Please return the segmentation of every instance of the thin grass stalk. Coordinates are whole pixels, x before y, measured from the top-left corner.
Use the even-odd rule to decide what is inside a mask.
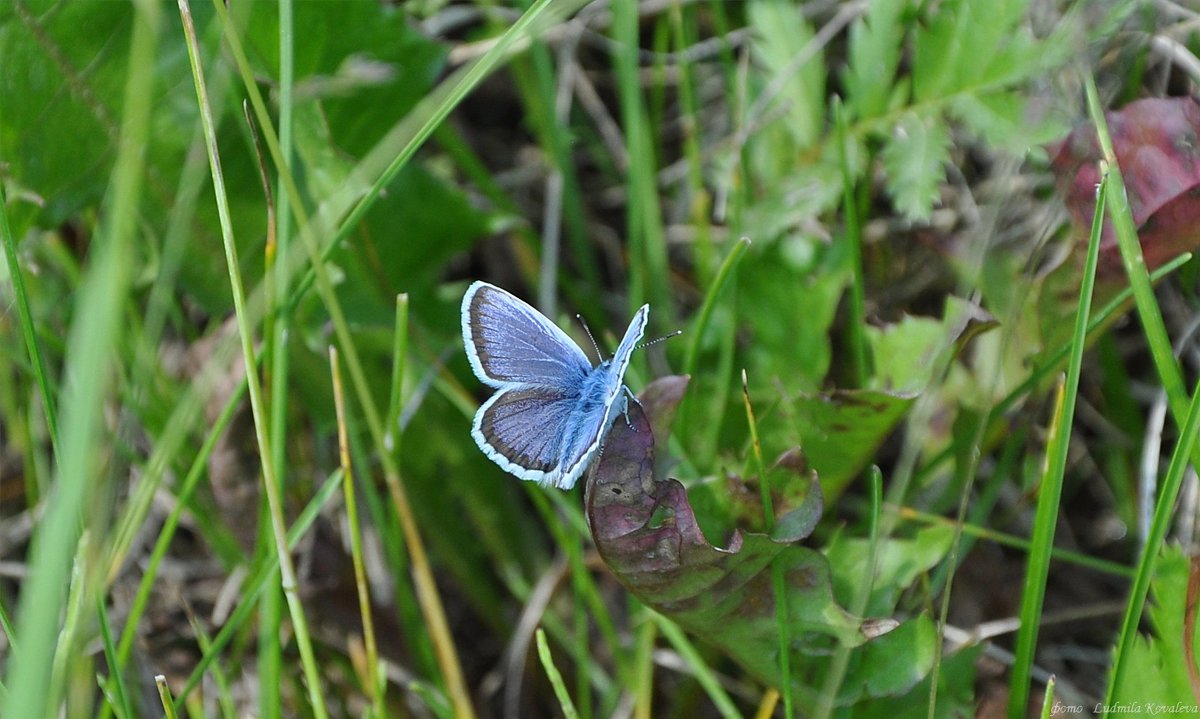
[[[718,271],[714,280],[707,291],[691,332],[684,361],[683,372],[690,375],[694,373],[703,336],[709,325],[716,301],[751,243],[750,238],[742,237],[733,246]]]
[[[129,700],[129,694],[123,676],[116,661],[116,655],[111,628],[103,595],[98,595],[96,599],[97,616],[101,637],[104,655],[110,671],[108,681],[102,683],[111,686],[123,717],[132,719],[135,715]]]
[[[539,627],[536,631],[536,642],[539,659],[549,680],[565,719],[578,719],[579,714],[566,688],[563,678],[554,663],[546,638],[544,630]]]
[[[863,616],[869,603],[877,570],[881,529],[881,519],[883,484],[882,473],[878,467],[873,465],[868,474],[869,507],[868,512],[868,551],[862,580],[857,586],[848,610],[851,615]],[[835,649],[820,693],[811,717],[822,718],[832,715],[837,694],[845,678],[853,648],[839,645]]]
[[[283,479],[287,472],[288,366],[289,357],[286,346],[290,312],[279,299],[287,294],[288,276],[285,262],[278,262],[277,217],[268,169],[256,125],[248,104],[243,100],[243,110],[258,164],[266,211],[266,235],[264,251],[264,276],[263,283],[266,306],[262,332],[264,339],[259,364],[265,368],[263,382],[267,389],[264,399],[270,426],[267,431],[270,443],[269,447],[280,494],[285,491]],[[271,590],[263,595],[257,629],[258,644],[256,657],[260,687],[280,687],[283,674],[283,649],[280,638],[283,616],[284,599],[281,592]],[[280,691],[270,690],[258,692],[259,710],[264,719],[275,719],[283,715],[282,699]],[[285,27],[291,23],[290,4],[280,3],[280,42],[284,43]],[[267,527],[260,528],[260,541],[270,552],[273,544]],[[269,506],[261,509],[264,515],[270,511]],[[281,44],[281,55],[287,45]]]
[[[1014,719],[1025,716],[1029,685],[1053,546],[1076,404],[1095,280],[1108,184],[1111,178],[1105,176],[1101,181],[1097,196],[1095,212],[1083,274],[1065,383],[1060,390],[1048,445],[1046,467],[1038,494],[1031,548],[1028,561],[1020,611],[1021,622],[1014,651],[1015,661],[1010,680],[1009,716]]]
[[[848,252],[851,271],[851,279],[847,323],[854,387],[864,387],[871,370],[865,331],[864,284],[862,253],[862,242],[858,203],[854,189],[854,172],[850,165],[844,110],[840,99],[835,99],[834,112],[839,162],[842,174],[843,188],[843,210],[845,221],[843,240]]]
[[[773,716],[781,696],[778,690],[774,688],[768,688],[764,694],[755,715],[754,719],[771,719]]]
[[[1114,577],[1132,579],[1135,573],[1134,569],[1121,564],[1062,548],[1054,548],[1050,557],[1055,561],[1073,564],[1079,567],[1104,573]],[[1032,543],[1028,540],[974,524],[968,523],[962,526],[963,534],[1027,553],[1031,551]],[[929,526],[943,526],[952,527],[956,524],[954,519],[906,507],[897,507],[885,505],[886,509],[897,514],[900,518],[911,521],[916,521]]]
[[[686,23],[681,0],[673,0],[668,11],[672,34],[672,43],[676,51],[680,112],[682,120],[682,148],[687,167],[687,190],[690,194],[690,224],[697,233],[693,246],[697,274],[702,284],[708,284],[715,270],[715,262],[710,211],[711,200],[705,185],[704,174],[705,164],[699,138],[704,123],[700,115],[692,68],[686,51],[696,39],[695,13],[690,11]]]
[[[269,582],[273,582],[275,573],[278,569],[278,553],[273,553],[259,560],[244,583],[240,602],[213,639],[208,651],[201,656],[179,693],[180,699],[185,698],[198,686],[210,664],[229,643],[258,606],[258,599]],[[341,470],[328,477],[294,522],[288,533],[287,544],[288,552],[295,548],[341,483]]]
[[[39,342],[24,280],[24,274],[19,261],[17,250],[17,241],[12,231],[7,211],[7,200],[3,182],[0,182],[0,240],[3,246],[19,322],[36,384],[38,389],[46,423],[56,461],[59,461],[57,413],[53,399],[56,395],[51,390],[45,356]]]
[[[1043,699],[1040,715],[1041,719],[1049,719],[1052,715],[1055,703],[1054,691],[1056,684],[1056,679],[1052,674],[1047,683],[1047,687]]]
[[[7,641],[10,658],[18,655],[20,651],[17,641],[15,630],[8,611],[2,602],[0,602],[0,631],[4,632]]]
[[[1110,675],[1104,704],[1106,717],[1115,704],[1117,691],[1130,667],[1131,654],[1137,637],[1138,630],[1159,553],[1164,545],[1180,490],[1200,434],[1200,381],[1192,394],[1184,424],[1180,427],[1180,438],[1174,449],[1158,498],[1146,542],[1141,551],[1114,655],[1113,668]]]
[[[693,672],[695,678],[724,719],[743,719],[742,715],[729,695],[721,685],[716,675],[704,660],[694,645],[677,625],[668,618],[650,610],[646,610],[659,630]]]
[[[633,715],[634,719],[652,719],[653,684],[654,672],[653,652],[658,634],[658,624],[653,619],[652,610],[641,606],[631,597],[628,604],[638,607],[643,620],[637,630],[634,643],[634,655],[631,672],[634,678],[630,689],[634,699]]]
[[[379,661],[367,579],[363,557],[362,543],[346,422],[345,400],[336,347],[331,346],[329,350],[330,370],[334,393],[340,465],[342,470],[344,500],[351,545],[351,554],[365,646],[368,674],[365,678],[367,696],[373,706],[374,718],[379,719],[384,716],[383,694],[375,679],[378,673]]]
[[[613,649],[613,656],[617,677],[623,679],[628,667],[617,648],[622,645],[610,612],[586,565],[583,555],[583,538],[588,536],[588,528],[579,505],[568,500],[569,495],[562,493],[548,493],[527,484],[529,497],[553,537],[555,545],[566,548],[568,566],[572,580],[572,588],[578,599],[575,603],[574,632],[570,633],[549,615],[543,616],[542,623],[554,639],[561,642],[571,650],[579,671],[589,682],[589,689],[579,696],[590,696],[590,684],[594,684],[604,693],[614,684],[599,665],[592,661],[588,643],[588,627],[585,621],[580,627],[580,614],[589,614],[604,640]]]
[[[164,711],[164,717],[167,719],[178,719],[178,714],[176,709],[175,702],[171,695],[170,689],[164,675],[155,675],[154,679]]]
[[[67,347],[61,407],[58,459],[52,494],[32,541],[29,564],[35,571],[23,585],[19,604],[17,634],[22,646],[22,661],[9,663],[5,685],[10,689],[0,709],[2,716],[49,716],[58,705],[58,696],[50,693],[51,662],[58,645],[56,638],[71,556],[86,520],[81,513],[103,473],[96,468],[97,441],[101,428],[101,408],[110,392],[113,358],[122,336],[121,308],[127,297],[132,266],[127,260],[136,230],[137,208],[141,190],[161,9],[157,3],[141,0],[135,7],[119,139],[106,220],[91,247],[92,259],[77,297]]]
[[[217,701],[224,719],[237,719],[237,714],[227,674],[219,661],[214,661],[212,674],[216,687]],[[185,609],[188,622],[196,638],[198,647],[203,655],[211,652],[211,638],[197,618],[190,604],[185,603]]]
[[[629,163],[626,187],[630,285],[628,294],[631,312],[645,302],[652,303],[666,323],[671,325],[674,313],[670,303],[668,290],[669,270],[655,172],[656,151],[653,145],[640,81],[637,57],[639,25],[636,0],[616,0],[611,3],[613,38],[618,47],[613,53],[618,95]]]
[[[79,644],[84,616],[89,604],[89,592],[86,567],[90,552],[91,530],[85,530],[79,537],[72,563],[66,605],[63,612],[63,620],[51,664],[51,671],[48,695],[54,698],[63,697],[52,702],[56,708],[65,709],[65,714],[70,715],[72,709],[66,689],[71,679],[71,670],[76,668],[80,661],[92,662],[90,655],[78,653],[74,648]]]
[[[791,627],[786,582],[777,556],[771,566],[779,644],[780,689],[784,702],[784,712],[786,719],[794,717],[791,670]],[[762,454],[762,449],[757,430],[757,423],[749,393],[747,371],[743,368],[741,373],[743,401],[751,443],[753,468],[758,477],[763,513],[764,528],[768,535],[773,535],[775,523],[775,513],[771,491]]]
[[[1167,396],[1170,409],[1177,426],[1181,426],[1187,413],[1188,397],[1179,365],[1175,359],[1168,334],[1147,272],[1121,171],[1112,144],[1093,78],[1088,74],[1084,76],[1089,113],[1097,131],[1098,140],[1108,167],[1107,200],[1120,254],[1126,271],[1152,359]],[[1200,456],[1192,458],[1195,465],[1200,467]]]
[[[409,311],[409,297],[405,292],[396,296],[396,313],[392,352],[393,362],[390,393],[385,423],[385,447],[398,458],[400,454],[401,429],[399,424],[403,406],[404,377],[407,369],[407,354]]]
[[[287,532],[277,478],[268,435],[268,420],[261,387],[257,379],[257,364],[253,344],[254,333],[245,310],[245,295],[229,211],[215,130],[202,67],[199,61],[199,50],[188,0],[178,0],[180,14],[197,96],[197,101],[204,129],[227,265],[244,361],[247,383],[263,474],[263,484],[267,497],[272,529],[280,566],[280,583],[286,598],[307,683],[310,704],[317,719],[324,719],[328,716],[321,690],[321,685],[304,610],[297,593],[295,572],[287,545]]]
[[[700,421],[695,403],[700,402],[700,398],[692,399],[684,398],[680,409],[683,427],[682,436],[703,436],[699,444],[703,449],[702,463],[710,462],[716,451],[716,443],[733,369],[733,333],[737,328],[731,325],[727,328],[719,347],[720,352],[716,370],[712,375],[720,385],[708,406],[712,408],[712,415],[703,419],[703,428],[696,426]],[[717,301],[726,287],[735,277],[735,270],[751,244],[751,240],[745,236],[736,241],[723,261],[707,290],[699,312],[692,322],[683,364],[683,374],[690,375],[694,374],[704,336],[709,328]]]

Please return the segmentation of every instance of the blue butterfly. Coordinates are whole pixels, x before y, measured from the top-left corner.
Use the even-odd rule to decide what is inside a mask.
[[[565,489],[572,488],[599,450],[604,437],[618,415],[626,412],[630,391],[622,382],[633,352],[646,327],[649,307],[645,304],[636,312],[614,356],[594,367],[576,343],[536,309],[503,289],[479,280],[468,288],[461,306],[462,333],[468,358],[478,380],[498,390],[476,412],[470,433],[482,451],[501,468],[519,478]]]

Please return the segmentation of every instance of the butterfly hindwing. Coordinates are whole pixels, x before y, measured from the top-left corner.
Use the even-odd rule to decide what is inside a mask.
[[[593,367],[580,348],[559,328],[531,306],[508,292],[485,282],[475,282],[468,289],[462,304],[462,330],[468,357],[475,374],[484,383],[497,388],[515,384],[577,388]]]
[[[561,474],[561,443],[568,430],[568,425],[579,404],[579,397],[559,388],[532,386],[503,389],[483,404],[475,416],[471,435],[486,455],[507,471],[521,478],[546,484],[556,484]]]

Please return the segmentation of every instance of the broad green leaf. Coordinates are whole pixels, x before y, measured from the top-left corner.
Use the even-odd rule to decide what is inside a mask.
[[[823,247],[817,238],[796,233],[788,235],[772,245],[755,245],[742,261],[741,272],[756,281],[738,283],[738,307],[753,308],[738,318],[749,329],[751,342],[739,352],[756,386],[778,383],[787,392],[814,392],[820,388],[828,372],[832,354],[829,333],[849,272],[839,267],[828,267],[824,262]],[[772,457],[796,443],[793,437],[789,443],[771,448]],[[764,401],[773,401],[779,394],[773,391]]]
[[[295,35],[303,41],[295,43],[296,103],[319,102],[338,147],[356,157],[362,156],[429,91],[444,65],[445,49],[410,27],[401,8],[371,0],[352,0],[340,2],[304,2],[295,4]],[[270,77],[278,77],[278,5],[274,3],[252,3],[251,19],[247,25],[247,49]]]
[[[867,606],[867,614],[884,615],[894,612],[901,593],[913,584],[920,575],[929,571],[945,557],[953,539],[953,528],[946,526],[935,526],[920,530],[912,538],[894,538],[881,542],[876,548],[876,566],[871,596]],[[861,587],[870,554],[870,540],[863,538],[849,538],[839,535],[824,552],[835,569],[834,577],[835,595],[848,602]]]
[[[946,329],[942,321],[927,317],[905,316],[900,322],[880,327],[869,326],[864,329],[875,361],[875,373],[869,380],[869,387],[876,390],[896,392],[919,392],[929,383],[937,356],[946,346]]]
[[[934,715],[935,719],[959,719],[976,715],[977,708],[975,699],[976,665],[984,645],[979,644],[961,649],[949,655],[943,655],[938,674],[937,704]],[[855,719],[928,719],[931,676],[927,675],[900,698],[865,699],[854,706]]]
[[[808,463],[819,475],[826,496],[835,497],[841,494],[847,485],[869,462],[880,445],[906,413],[917,397],[916,393],[905,394],[875,390],[838,390],[830,392],[802,396],[792,404],[790,415]]]
[[[886,112],[891,101],[906,30],[904,19],[912,4],[909,0],[871,0],[866,12],[851,25],[849,31],[849,65],[845,74],[847,102],[857,118],[862,119],[878,116]]]
[[[938,196],[938,188],[945,178],[944,166],[949,160],[950,137],[945,125],[939,117],[923,116],[911,111],[905,113],[895,128],[883,150],[882,157],[887,176],[887,188],[897,209],[911,219],[919,221],[927,219]]]
[[[822,51],[811,46],[814,35],[812,27],[802,15],[801,8],[789,0],[754,0],[748,7],[749,22],[754,31],[753,52],[756,60],[764,66],[766,77],[783,81],[778,100],[787,103],[786,125],[799,149],[812,147],[822,136],[825,104],[825,66]]]
[[[935,648],[938,637],[934,623],[927,615],[921,615],[905,622],[889,633],[865,645],[853,654],[851,666],[839,692],[838,703],[844,706],[869,698],[894,697],[903,696],[930,674],[936,654]]]
[[[39,219],[42,226],[54,226],[97,203],[104,194],[115,154],[114,146],[120,122],[121,91],[124,87],[132,9],[128,4],[103,2],[59,3],[44,1],[6,4],[0,16],[0,94],[4,118],[0,125],[0,158],[9,165],[6,173],[46,203]]]

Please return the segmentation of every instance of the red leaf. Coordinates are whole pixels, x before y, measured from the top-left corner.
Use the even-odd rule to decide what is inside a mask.
[[[1194,97],[1149,98],[1136,101],[1117,111],[1105,113],[1117,160],[1120,165],[1146,263],[1152,269],[1180,254],[1200,245],[1200,102]],[[1075,226],[1084,238],[1089,234],[1094,212],[1096,188],[1100,179],[1098,163],[1101,156],[1094,128],[1088,123],[1077,128],[1057,146],[1050,149],[1053,159],[1051,165]],[[1101,240],[1101,275],[1109,275],[1123,271],[1111,223],[1106,219]]]

